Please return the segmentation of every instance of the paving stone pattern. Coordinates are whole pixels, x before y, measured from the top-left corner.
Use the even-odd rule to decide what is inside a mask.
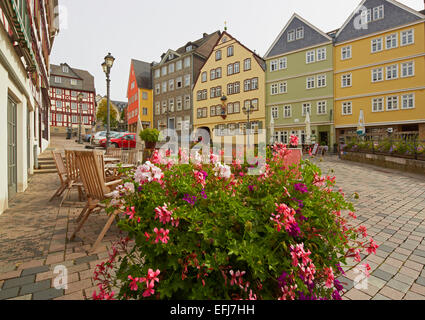
[[[340,279],[344,284],[345,290],[344,299],[365,300],[425,300],[425,175],[418,175],[340,160],[336,156],[312,160],[323,169],[323,174],[331,174],[336,176],[337,185],[342,188],[346,195],[355,204],[357,219],[356,226],[363,225],[368,228],[368,234],[379,244],[376,255],[364,256],[362,262],[356,263],[353,259],[349,259],[348,265],[344,267],[346,275]],[[367,288],[363,288],[354,281],[360,274],[355,272],[358,264],[369,263],[372,269],[371,276],[367,281]],[[351,196],[356,192],[361,197],[357,200]]]
[[[107,259],[112,243],[120,237],[117,227],[113,225],[96,251],[90,255],[88,251],[106,222],[107,218],[105,213],[92,215],[79,233],[75,241],[67,241],[76,226],[75,220],[84,204],[76,202],[78,194],[71,194],[71,202],[66,203],[59,210],[59,200],[47,201],[59,185],[59,180],[56,174],[33,175],[27,191],[16,196],[10,205],[10,209],[0,215],[0,299],[27,300],[75,300],[90,299],[95,288],[92,276],[96,264]],[[353,281],[359,275],[356,270],[357,263],[351,258],[343,268],[347,272],[340,279],[345,285],[344,299],[365,300],[386,300],[390,299],[425,300],[425,177],[340,160],[335,157],[326,157],[321,162],[319,158],[314,160],[322,169],[324,174],[336,174],[337,183],[344,191],[347,197],[357,192],[361,198],[353,201],[357,211],[357,225],[363,225],[368,228],[368,232],[380,246],[376,255],[363,256],[363,263],[369,263],[372,269],[366,288],[355,286]],[[54,283],[58,273],[54,272],[57,265],[65,266],[68,271],[68,288],[59,290],[54,288]],[[71,146],[69,141],[54,141],[58,147]]]

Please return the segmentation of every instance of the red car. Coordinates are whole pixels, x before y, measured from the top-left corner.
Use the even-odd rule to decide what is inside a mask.
[[[122,134],[117,134],[113,136],[111,136],[110,141],[110,146],[113,147],[127,149],[136,148],[136,134],[134,133],[120,133]],[[103,139],[99,142],[102,147],[106,147],[106,139]]]

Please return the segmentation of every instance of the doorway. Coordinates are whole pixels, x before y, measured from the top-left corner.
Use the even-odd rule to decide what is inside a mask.
[[[17,192],[17,105],[12,99],[8,98],[7,116],[8,130],[8,193],[9,199],[15,196]]]
[[[329,146],[329,136],[328,132],[319,132],[319,138],[320,142],[319,140],[320,145],[324,145]]]

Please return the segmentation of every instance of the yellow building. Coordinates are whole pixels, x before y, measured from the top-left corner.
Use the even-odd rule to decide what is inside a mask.
[[[243,110],[245,106],[248,110],[252,105],[253,112],[249,116],[249,127],[253,130],[265,128],[265,61],[226,32],[223,32],[209,57],[202,68],[193,90],[194,111],[193,118],[194,129],[205,128],[210,132],[211,136],[231,136],[244,135],[248,122],[248,117]]]
[[[421,140],[425,138],[425,16],[418,12],[395,1],[389,0],[364,0],[359,7],[359,11],[353,13],[340,30],[336,33],[334,47],[334,70],[335,114],[334,119],[338,142],[344,142],[357,135],[357,131],[365,127],[367,135],[373,137],[384,137],[390,134],[398,136],[419,134]]]
[[[151,89],[147,89],[139,88],[139,105],[140,103],[139,110],[139,117],[142,125],[144,129],[147,128],[153,128],[153,90]]]

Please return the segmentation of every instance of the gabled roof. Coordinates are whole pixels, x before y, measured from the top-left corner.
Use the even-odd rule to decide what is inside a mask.
[[[204,58],[210,54],[211,49],[211,45],[209,45],[210,40],[216,36],[220,36],[221,32],[217,31],[210,34],[204,33],[202,38],[195,41],[189,41],[183,46],[175,50],[170,49],[165,53],[161,56],[161,61],[159,64],[155,64],[154,67],[157,67],[167,62],[165,60],[169,53],[173,52],[179,56],[186,55],[184,54],[194,53]],[[186,52],[187,45],[193,45],[193,50]]]
[[[395,0],[363,0],[345,22],[336,35],[336,42],[343,42],[351,40],[371,34],[379,32],[425,19],[425,16],[421,13]],[[379,20],[368,23],[366,28],[358,27],[361,23],[360,16],[363,8],[374,10],[372,9],[380,5],[384,5],[384,18]]]
[[[294,13],[290,20],[286,24],[265,55],[265,58],[283,54],[301,49],[328,42],[332,41],[331,37],[298,15],[299,14]],[[289,30],[293,30],[300,27],[304,27],[304,37],[305,38],[289,42],[287,40],[287,34]]]
[[[169,57],[171,53],[176,58],[181,56],[182,55],[173,50],[169,49],[167,52],[162,55],[162,58],[160,64],[162,64],[166,62],[168,57]]]
[[[72,86],[72,88],[85,91],[95,92],[95,87],[94,78],[88,71],[80,69],[75,68],[71,68],[68,64],[64,63],[60,65],[56,65],[52,64],[50,66],[50,73],[51,77],[56,76],[61,76],[65,77],[76,78],[82,81],[82,85]],[[61,88],[66,88],[71,89],[71,87],[66,85],[63,83],[50,83],[51,86]],[[68,66],[70,73],[65,73],[61,70],[63,65]]]
[[[221,33],[221,35],[213,46],[211,51],[200,70],[202,70],[204,66],[208,61],[213,54],[214,50],[221,41],[222,38],[226,36],[230,38],[240,45],[252,54],[255,60],[265,72],[266,68],[266,61],[253,51],[244,45],[226,31],[225,31]],[[196,84],[201,74],[200,72],[194,82]]]
[[[152,78],[151,63],[146,63],[148,62],[141,61],[134,59],[131,60],[134,70],[137,83],[139,89],[143,88],[144,89],[152,89]]]

